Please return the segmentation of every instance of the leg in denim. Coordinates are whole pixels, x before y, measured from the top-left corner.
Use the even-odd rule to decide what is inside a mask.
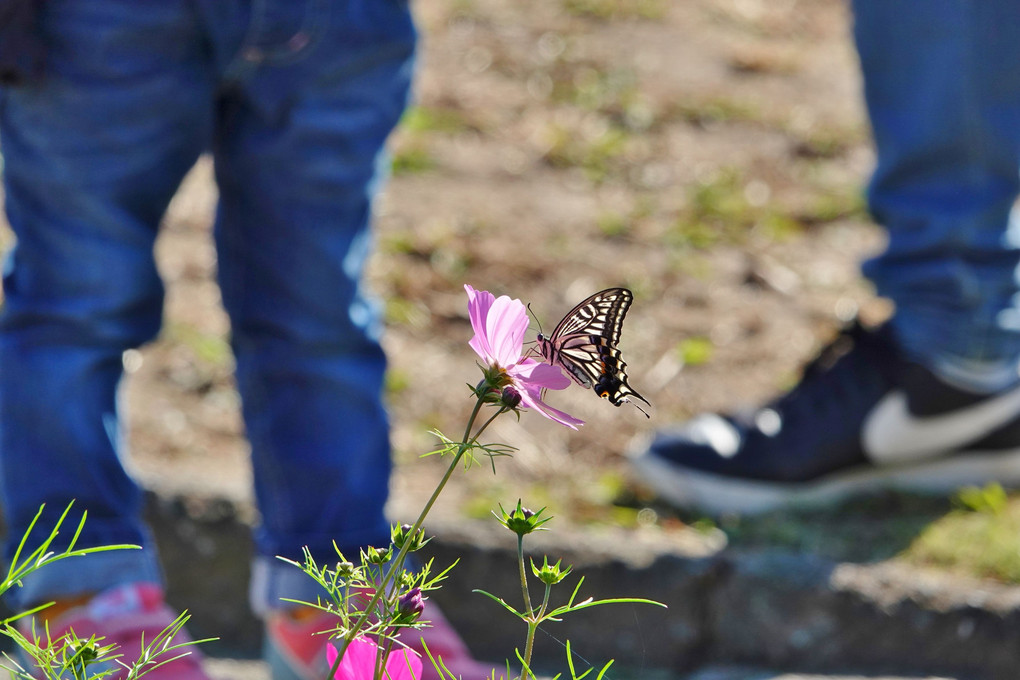
[[[8,528],[7,559],[41,503],[47,506],[29,548],[34,547],[69,501],[75,499],[74,520],[86,509],[88,518],[79,546],[127,542],[149,546],[149,539],[139,520],[140,493],[118,461],[116,390],[122,374],[121,353],[155,337],[161,318],[162,290],[151,252],[158,222],[172,194],[206,142],[210,128],[209,101],[211,84],[197,64],[203,49],[179,2],[92,1],[44,3],[43,25],[48,49],[45,81],[5,91],[0,99],[0,140],[3,149],[7,214],[18,241],[4,268],[5,301],[0,320],[0,487]],[[130,580],[158,580],[159,573],[152,550],[114,552],[48,566],[16,592],[20,604],[104,588]],[[56,546],[65,545],[74,528],[64,528]]]
[[[1015,381],[1020,339],[1017,273],[1020,233],[1009,229],[1011,208],[1017,196],[1020,152],[1020,26],[1016,3],[1009,0],[933,0],[924,3],[905,0],[855,0],[855,33],[864,73],[866,98],[878,152],[878,163],[868,194],[875,219],[889,230],[888,250],[864,266],[880,293],[896,302],[894,329],[908,355],[951,379],[958,373],[989,378],[987,386]]]
[[[216,229],[222,293],[232,324],[238,381],[252,450],[256,492],[263,523],[256,533],[257,555],[251,595],[257,611],[282,606],[280,596],[315,601],[317,587],[306,575],[274,558],[277,554],[300,560],[304,545],[320,563],[335,563],[334,541],[355,561],[362,546],[389,542],[388,526],[383,514],[390,471],[387,417],[381,400],[385,362],[378,340],[378,312],[359,287],[369,242],[370,201],[384,172],[383,143],[406,106],[413,62],[415,34],[406,3],[398,0],[359,0],[325,3],[311,1],[259,23],[267,35],[251,32],[239,52],[245,62],[227,67],[230,84],[219,102],[214,152],[221,197]],[[311,33],[303,12],[320,12]]]

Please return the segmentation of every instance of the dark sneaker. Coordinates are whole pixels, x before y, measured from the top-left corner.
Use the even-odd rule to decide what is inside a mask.
[[[651,440],[635,441],[630,454],[635,473],[669,503],[715,514],[731,512],[753,514],[789,505],[833,503],[854,494],[888,487],[945,494],[963,486],[994,482],[1020,486],[1020,385],[992,395],[968,393],[942,382],[927,369],[901,359],[888,328],[867,329],[856,323],[845,331],[806,368],[800,383],[788,394],[754,412],[735,416],[701,415],[673,430],[657,433]]]

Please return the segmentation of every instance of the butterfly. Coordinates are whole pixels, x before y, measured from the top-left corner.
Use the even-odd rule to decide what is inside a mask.
[[[630,387],[627,381],[626,365],[617,346],[621,335],[623,320],[633,300],[631,291],[624,288],[610,288],[594,294],[576,306],[560,321],[549,337],[539,333],[537,337],[538,349],[547,363],[562,368],[577,383],[586,388],[593,388],[597,395],[618,406],[634,397],[651,406],[647,400]]]

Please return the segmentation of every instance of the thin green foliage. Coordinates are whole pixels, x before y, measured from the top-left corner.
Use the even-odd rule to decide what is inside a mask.
[[[0,623],[0,634],[10,638],[32,662],[28,669],[5,652],[6,664],[0,663],[13,677],[22,680],[35,680],[41,675],[48,680],[98,680],[127,669],[125,680],[137,680],[153,670],[189,654],[191,646],[209,641],[215,638],[194,641],[174,642],[189,617],[185,611],[147,644],[143,637],[137,659],[130,662],[123,661],[125,652],[112,644],[103,644],[104,638],[93,635],[86,639],[80,638],[73,630],[53,638],[47,624],[40,633],[33,619],[26,635],[13,624],[52,606],[52,601],[18,613]],[[41,507],[29,525],[12,558],[6,575],[0,583],[0,594],[22,584],[22,580],[43,567],[65,559],[115,550],[140,549],[140,546],[126,544],[79,548],[77,544],[87,519],[87,511],[83,513],[66,548],[58,552],[51,549],[73,506],[73,502],[67,506],[46,537],[34,550],[26,553],[29,538],[39,522],[46,506]]]

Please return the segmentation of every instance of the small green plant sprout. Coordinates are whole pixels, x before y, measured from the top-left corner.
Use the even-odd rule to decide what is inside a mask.
[[[2,632],[12,639],[32,662],[32,669],[26,669],[5,653],[9,665],[2,666],[20,680],[37,680],[40,674],[47,680],[98,680],[116,674],[126,680],[137,680],[156,668],[177,660],[191,653],[189,647],[216,639],[174,641],[190,618],[187,613],[183,613],[150,641],[143,640],[136,661],[126,662],[124,655],[132,651],[122,649],[113,644],[103,644],[104,638],[95,636],[85,639],[80,638],[72,631],[52,639],[47,625],[43,634],[38,636],[34,624],[28,636],[11,625]]]
[[[954,504],[963,509],[973,512],[983,513],[991,515],[1002,515],[1008,507],[1008,496],[1001,484],[993,483],[983,487],[969,486],[959,490],[953,499]]]
[[[558,560],[555,564],[550,564],[548,560],[548,556],[545,556],[542,567],[538,567],[533,558],[531,560],[532,573],[543,583],[548,586],[556,585],[560,582],[572,571],[572,567],[561,568],[561,564],[562,560]]]
[[[568,639],[566,642],[566,657],[571,680],[582,680],[587,677],[590,673],[594,671],[594,668],[588,668],[578,676],[574,663],[574,658],[571,649],[571,643]],[[599,671],[595,680],[602,680],[614,662],[613,660],[609,660]],[[562,674],[558,674],[551,680],[558,680]]]
[[[544,507],[538,511],[534,512],[521,506],[523,502],[519,499],[515,508],[508,514],[500,504],[499,508],[500,512],[496,514],[493,510],[493,514],[501,524],[522,539],[523,536],[538,530],[544,530],[541,526],[553,518],[541,516],[545,509]]]
[[[512,513],[507,513],[500,507],[501,515],[496,515],[497,520],[518,536],[517,558],[524,606],[522,610],[517,610],[501,598],[482,590],[473,591],[489,597],[526,624],[527,632],[523,654],[517,649],[516,656],[523,670],[521,680],[535,680],[536,676],[530,671],[536,631],[546,621],[560,621],[565,614],[600,605],[620,603],[640,603],[666,607],[662,603],[640,598],[616,598],[597,600],[590,598],[578,601],[577,597],[584,580],[580,578],[566,604],[552,608],[550,601],[552,587],[562,582],[572,571],[572,567],[561,568],[562,559],[550,565],[548,555],[544,558],[542,567],[538,567],[532,559],[532,573],[544,586],[542,602],[536,609],[532,602],[525,564],[524,536],[537,529],[552,518],[540,518],[541,511],[529,514],[519,500],[517,506]],[[572,680],[579,680],[574,671],[568,648],[568,659]],[[607,664],[598,677],[602,676],[609,667]]]
[[[33,620],[26,635],[15,626],[15,622],[40,612],[54,603],[45,603],[15,615],[0,622],[0,634],[10,638],[32,664],[28,670],[5,652],[6,663],[0,663],[15,679],[36,680],[40,675],[48,680],[95,680],[128,670],[123,680],[137,680],[153,669],[176,660],[190,653],[188,648],[215,639],[179,642],[174,641],[189,618],[185,612],[147,643],[143,640],[137,661],[124,662],[124,654],[132,652],[104,642],[102,637],[79,638],[72,630],[53,639],[47,624],[40,635]],[[22,580],[43,567],[65,559],[116,550],[141,549],[136,545],[123,544],[78,548],[77,544],[87,518],[84,511],[65,549],[59,551],[51,550],[73,507],[73,500],[64,510],[44,540],[34,550],[26,553],[28,539],[37,525],[46,507],[41,507],[29,525],[12,558],[7,573],[0,582],[0,595],[21,584]]]
[[[33,662],[32,667],[42,673],[45,678],[72,678],[80,680],[105,677],[119,668],[111,662],[119,658],[115,645],[100,645],[99,639],[93,636],[88,639],[81,639],[71,633],[53,640],[47,627],[44,638],[40,638],[36,633],[33,625],[30,638],[13,627],[7,634]],[[11,657],[5,654],[8,664],[3,666],[14,677],[28,679],[38,677],[27,670]]]
[[[72,557],[78,557],[90,554],[116,550],[140,549],[140,546],[127,544],[80,548],[76,547],[87,518],[87,512],[83,512],[70,541],[65,549],[58,552],[51,549],[73,506],[73,500],[65,509],[46,538],[32,552],[25,554],[28,538],[33,532],[45,509],[45,505],[41,506],[26,530],[11,560],[7,573],[0,583],[0,594],[6,593],[10,588],[21,585],[21,580],[46,565]],[[19,618],[33,614],[50,605],[44,604],[32,609],[21,613],[5,621],[5,625]]]

